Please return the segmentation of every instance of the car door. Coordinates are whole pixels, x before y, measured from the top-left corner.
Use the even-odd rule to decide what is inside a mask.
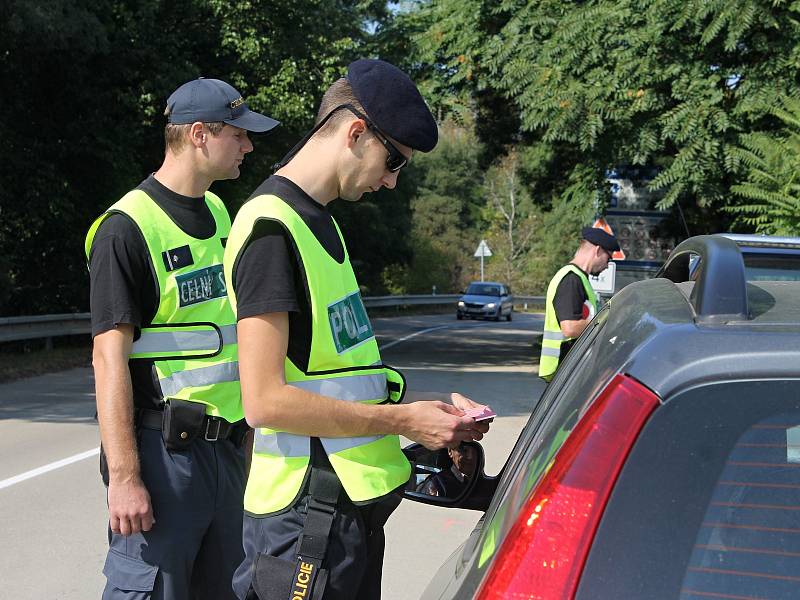
[[[523,430],[501,473],[499,484],[488,509],[464,545],[455,552],[435,576],[422,596],[424,600],[444,600],[473,597],[497,551],[515,521],[520,508],[581,416],[609,380],[614,376],[623,360],[619,353],[607,352],[608,336],[601,335],[610,312],[605,307],[597,316],[575,344],[544,393]]]
[[[502,314],[507,314],[511,312],[513,308],[513,297],[509,287],[504,285],[501,291],[502,298],[501,299],[501,310]]]

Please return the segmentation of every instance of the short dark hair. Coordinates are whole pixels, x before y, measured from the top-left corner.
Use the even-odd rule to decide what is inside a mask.
[[[319,109],[315,121],[315,125],[320,123],[333,109],[344,104],[349,104],[365,114],[366,112],[361,104],[355,96],[351,87],[346,78],[340,78],[331,85],[325,93],[320,103]],[[339,110],[331,116],[325,124],[317,133],[323,137],[328,136],[337,129],[340,123],[349,118],[353,118],[353,113],[347,110]]]
[[[174,124],[168,122],[165,127],[164,138],[165,136],[165,150],[172,150],[173,153],[177,154],[183,149],[186,143],[186,135],[192,124]],[[221,132],[225,124],[224,122],[211,122],[207,123],[203,123],[207,128],[212,136],[217,136]],[[164,112],[164,116],[169,118],[170,110],[169,105]]]

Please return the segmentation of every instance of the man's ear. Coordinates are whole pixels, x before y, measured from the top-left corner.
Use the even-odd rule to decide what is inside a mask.
[[[354,119],[346,125],[347,129],[347,139],[348,147],[353,145],[366,133],[367,129],[365,122],[361,119]]]
[[[199,148],[205,145],[208,133],[206,131],[202,122],[195,122],[190,125],[188,136],[190,143],[195,147]]]

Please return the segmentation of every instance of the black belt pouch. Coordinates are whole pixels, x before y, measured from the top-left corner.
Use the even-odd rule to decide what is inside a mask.
[[[206,406],[202,403],[186,401],[177,399],[167,399],[163,410],[162,421],[162,435],[167,449],[173,451],[187,449],[196,438],[203,433],[205,420],[205,412]]]

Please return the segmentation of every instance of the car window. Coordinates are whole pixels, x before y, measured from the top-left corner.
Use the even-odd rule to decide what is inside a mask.
[[[794,381],[743,382],[702,386],[688,391],[658,409],[641,434],[621,474],[598,531],[579,587],[578,600],[607,597],[664,599],[731,598],[795,598],[800,585],[800,386]]]
[[[601,380],[606,375],[594,368],[598,350],[596,341],[607,319],[609,309],[603,309],[572,348],[545,391],[508,460],[492,504],[487,511],[476,566],[481,569],[487,565],[515,520],[519,510],[584,412],[607,380]]]
[[[711,593],[723,595],[735,593],[750,597],[785,598],[796,596],[800,584],[800,533],[798,515],[800,505],[800,415],[783,413],[759,421],[746,430],[729,450],[727,461],[717,481],[696,536],[681,588],[681,594]]]
[[[500,296],[500,288],[495,285],[488,285],[482,284],[474,283],[470,284],[466,292],[468,294],[478,295],[495,296]]]
[[[753,253],[742,251],[745,265],[745,274],[747,281],[800,281],[800,253],[773,254],[769,253]]]

